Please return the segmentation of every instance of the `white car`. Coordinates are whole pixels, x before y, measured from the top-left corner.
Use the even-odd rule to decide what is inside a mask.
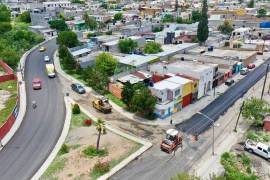
[[[44,56],[44,60],[45,62],[49,62],[50,60],[49,56]]]
[[[268,160],[269,162],[270,160],[270,147],[267,145],[259,142],[255,142],[250,140],[247,140],[245,143],[244,148],[251,153],[254,153]]]

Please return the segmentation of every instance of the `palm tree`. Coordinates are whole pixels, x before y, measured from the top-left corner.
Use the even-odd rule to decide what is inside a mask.
[[[99,146],[101,134],[105,134],[106,132],[105,121],[101,120],[103,119],[98,119],[96,123],[95,124],[97,132],[98,130],[98,135],[96,149],[97,153],[99,150]]]

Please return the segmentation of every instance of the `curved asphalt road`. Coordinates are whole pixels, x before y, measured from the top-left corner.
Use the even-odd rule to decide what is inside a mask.
[[[47,47],[47,51],[42,53],[37,50],[33,51],[27,58],[25,66],[25,75],[27,98],[27,108],[24,120],[16,133],[7,145],[0,152],[0,180],[26,180],[30,179],[46,159],[56,143],[62,130],[65,116],[65,112],[63,95],[58,78],[53,79],[49,79],[46,74],[45,67],[43,60],[43,55],[49,55],[52,60],[53,54],[57,47],[54,39],[43,45]],[[42,81],[42,90],[33,91],[31,82],[34,77],[39,77]],[[32,99],[37,102],[37,108],[34,110],[31,106]]]

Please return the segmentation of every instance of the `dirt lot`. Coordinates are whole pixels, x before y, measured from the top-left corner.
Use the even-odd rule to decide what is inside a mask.
[[[70,87],[70,83],[61,77],[61,81],[64,93],[65,92],[69,92],[70,96],[73,100],[77,102],[91,113],[97,118],[101,118],[107,121],[107,123],[114,127],[115,127],[127,133],[132,134],[136,136],[144,138],[150,141],[155,144],[160,142],[165,132],[168,127],[153,126],[149,125],[144,125],[129,119],[125,116],[119,113],[115,110],[113,108],[112,113],[108,114],[104,114],[98,111],[92,107],[91,102],[96,99],[95,98],[91,93],[87,93],[82,95],[80,95],[72,91]]]
[[[49,168],[45,173],[41,179],[66,179],[64,180],[73,179],[87,180],[91,179],[90,174],[92,169],[96,162],[110,162],[111,168],[132,153],[139,149],[142,146],[109,131],[105,134],[101,136],[100,145],[100,149],[107,149],[108,155],[101,157],[88,157],[82,152],[87,146],[91,145],[95,146],[97,139],[97,131],[94,125],[89,127],[85,127],[81,126],[71,128],[65,143],[70,147],[70,152],[62,155],[59,154]]]

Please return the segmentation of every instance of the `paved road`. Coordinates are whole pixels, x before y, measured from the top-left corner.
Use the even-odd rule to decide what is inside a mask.
[[[266,67],[266,63],[270,63],[270,59],[269,59],[265,63],[256,68],[255,70],[251,72],[244,78],[238,82],[233,86],[227,90],[224,94],[220,96],[207,106],[203,109],[202,108],[201,112],[209,117],[213,120],[216,121],[220,116],[226,112],[229,107],[230,107],[240,98],[256,83],[265,75]],[[183,131],[187,134],[200,134],[205,131],[211,126],[212,123],[213,122],[202,115],[197,113],[194,115],[188,120],[182,123],[176,125],[176,129],[180,129]]]
[[[26,62],[25,73],[27,96],[27,101],[28,103],[25,117],[19,129],[9,143],[4,147],[0,153],[0,180],[29,180],[45,160],[53,148],[60,135],[63,125],[65,114],[64,104],[62,92],[58,78],[52,79],[48,78],[45,71],[45,65],[43,61],[43,57],[45,54],[53,57],[53,53],[57,47],[54,39],[44,45],[48,48],[46,52],[41,53],[36,50],[29,55]],[[34,77],[38,77],[42,79],[42,90],[37,91],[33,91],[31,83]],[[33,110],[31,106],[32,99],[37,102],[37,109]]]
[[[121,170],[117,173],[110,179],[115,180],[138,180],[136,179],[145,180],[153,179],[158,180],[165,180],[169,179],[178,172],[188,172],[192,166],[211,146],[211,139],[207,137],[201,136],[199,139],[199,141],[191,144],[188,141],[184,143],[186,145],[183,151],[177,151],[175,156],[169,155],[163,152],[161,152],[158,145],[154,146],[151,150],[147,152],[141,157],[137,160],[130,163],[125,168]],[[267,66],[263,65],[258,67],[245,78],[239,81],[236,85],[232,87],[225,93],[218,98],[202,110],[202,112],[208,115],[215,120],[231,106],[233,105],[235,101],[241,97],[249,89],[262,78]],[[196,114],[184,123],[177,125],[177,128],[185,130],[186,133],[199,133],[205,131],[211,125],[211,121],[198,114]],[[266,62],[269,63],[270,59]]]

